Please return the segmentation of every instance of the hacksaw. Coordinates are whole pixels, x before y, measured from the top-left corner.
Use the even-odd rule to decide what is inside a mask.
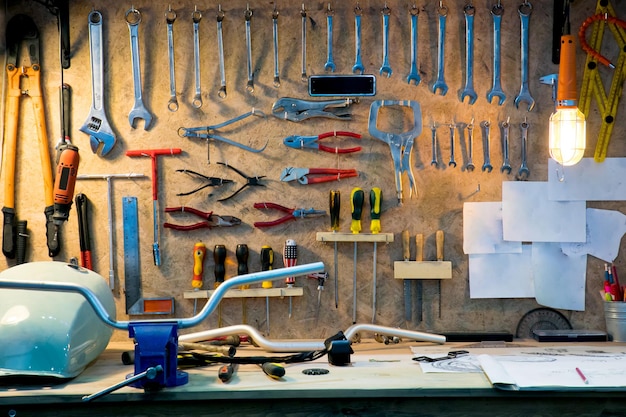
[[[608,26],[619,47],[620,53],[616,64],[608,95],[607,94],[598,69],[599,65],[596,57],[588,53],[585,66],[579,102],[579,108],[588,119],[592,95],[595,98],[602,120],[595,151],[594,158],[596,162],[603,162],[606,156],[622,91],[623,82],[626,76],[626,30],[618,25],[612,24]],[[609,22],[607,17],[616,18],[615,9],[605,0],[598,0],[595,12],[596,16],[605,15],[604,19],[596,19],[593,24],[592,33],[588,45],[596,51],[600,51],[605,30]],[[585,34],[579,32],[579,37]],[[601,5],[606,2],[606,6]]]

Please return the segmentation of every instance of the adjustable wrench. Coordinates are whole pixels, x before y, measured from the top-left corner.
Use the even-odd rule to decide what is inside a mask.
[[[383,19],[383,62],[381,67],[379,71],[380,75],[385,75],[389,78],[392,74],[392,70],[389,63],[388,51],[389,35],[389,23],[390,9],[385,2],[385,4],[381,12]]]
[[[179,107],[176,95],[175,68],[174,50],[173,29],[173,24],[177,18],[176,12],[172,10],[170,5],[169,9],[166,11],[165,15],[167,28],[168,50],[169,65],[170,85],[170,99],[168,102],[168,110],[173,112],[177,111]]]
[[[217,31],[218,53],[221,84],[218,93],[218,97],[223,99],[227,97],[226,82],[224,59],[223,39],[222,24],[225,14],[222,10],[221,5],[218,5],[217,20]]]
[[[306,27],[307,15],[304,3],[303,2],[300,14],[301,14],[301,49],[302,53],[301,64],[302,69],[301,72],[301,77],[303,82],[307,82],[306,63],[306,37],[307,31]]]
[[[104,72],[103,57],[102,26],[102,14],[94,9],[88,16],[92,81],[92,106],[86,121],[80,129],[81,132],[90,135],[90,145],[93,153],[97,153],[100,148],[100,155],[104,156],[112,150],[116,142],[116,137],[111,128],[107,119],[104,107],[103,70]]]
[[[331,3],[328,3],[327,14],[327,60],[325,64],[324,68],[326,72],[335,72],[335,66],[333,58],[333,18],[334,12],[331,7]]]
[[[504,9],[499,0],[498,3],[493,5],[491,11],[493,26],[493,77],[492,87],[487,94],[487,99],[490,104],[495,96],[498,98],[498,105],[502,105],[506,99],[506,96],[502,89],[501,82],[501,22]]]
[[[194,56],[195,78],[195,94],[192,101],[192,106],[195,108],[200,108],[203,103],[202,103],[200,75],[200,58],[199,35],[199,23],[202,17],[201,12],[197,10],[197,6],[192,13],[193,28],[194,38]]]
[[[440,0],[438,10],[439,19],[438,34],[438,59],[437,57],[438,72],[437,79],[432,88],[433,93],[436,93],[439,89],[441,95],[445,95],[448,91],[448,87],[445,81],[444,73],[445,59],[445,37],[446,19],[448,11],[448,7],[444,6],[442,1]]]
[[[455,160],[455,132],[456,126],[453,122],[449,125],[450,135],[450,159],[448,165],[448,166],[452,166],[454,169],[457,165],[457,164]]]
[[[411,19],[411,66],[409,75],[407,77],[407,83],[410,84],[413,82],[417,85],[421,82],[421,78],[419,75],[417,68],[417,54],[418,22],[418,18],[419,10],[415,4],[413,4],[409,11]]]
[[[525,119],[524,122],[520,123],[520,127],[522,132],[521,157],[522,162],[519,171],[518,169],[517,180],[523,181],[527,180],[530,175],[530,171],[527,165],[527,137],[529,125]]]
[[[518,11],[521,21],[521,86],[519,94],[515,97],[515,104],[518,109],[521,102],[528,102],[528,112],[532,111],[535,105],[535,101],[531,95],[529,88],[529,77],[528,73],[529,57],[529,21],[532,10],[532,6],[530,2],[526,1],[519,6]]]
[[[354,10],[355,18],[355,63],[352,68],[352,72],[362,74],[364,73],[364,67],[362,62],[361,51],[361,19],[362,11],[358,2]]]
[[[437,137],[437,133],[436,131],[437,127],[433,120],[431,127],[432,136],[431,134],[432,154],[431,166],[438,167],[437,147],[438,145]]]
[[[501,123],[502,135],[503,163],[501,167],[501,173],[504,173],[506,171],[507,175],[511,173],[511,167],[509,159],[509,138],[510,128],[509,117],[507,120]]]
[[[469,97],[469,104],[471,105],[475,103],[477,96],[473,86],[473,71],[474,49],[474,21],[475,7],[472,5],[470,0],[470,2],[464,6],[463,11],[464,11],[466,28],[466,71],[465,86],[460,97],[462,103],[466,97]]]
[[[490,161],[490,121],[483,121],[480,125],[482,129],[483,151],[484,162],[482,168],[482,172],[487,171],[489,174],[493,168]]]
[[[134,88],[134,105],[129,114],[129,122],[132,128],[134,128],[135,119],[144,119],[144,130],[148,130],[152,121],[152,116],[145,107],[142,98],[142,93],[141,74],[139,48],[138,37],[138,28],[141,21],[141,15],[139,11],[133,7],[126,12],[125,18],[129,28],[130,36],[131,52]]]
[[[274,63],[274,79],[273,84],[275,88],[280,87],[280,76],[279,63],[278,40],[278,19],[279,13],[277,9],[275,4],[274,9],[272,13],[273,29]]]
[[[474,119],[472,119],[470,123],[467,125],[468,137],[468,162],[466,166],[467,171],[473,172],[475,168],[475,166],[473,162],[473,139]]]
[[[248,3],[246,10],[244,11],[245,25],[245,30],[247,53],[247,67],[248,77],[246,89],[250,93],[254,93],[254,75],[252,65],[252,57],[251,34],[251,21],[253,13],[252,9],[250,9]]]

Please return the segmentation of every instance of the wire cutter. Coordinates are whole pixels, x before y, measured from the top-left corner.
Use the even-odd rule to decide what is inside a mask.
[[[323,216],[327,213],[322,210],[316,210],[312,208],[308,209],[300,208],[296,209],[285,207],[276,203],[266,202],[261,203],[255,203],[253,207],[257,209],[275,209],[287,213],[287,214],[282,217],[272,221],[259,222],[255,222],[254,226],[258,228],[270,227],[275,226],[288,221],[295,220],[299,218]]]
[[[190,207],[178,206],[180,207],[171,207],[165,208],[165,213],[186,212],[192,214],[205,220],[204,221],[189,225],[179,225],[166,222],[162,227],[183,231],[190,231],[205,228],[237,226],[241,224],[241,220],[239,218],[232,216],[222,216],[215,214],[212,212],[206,212]]]
[[[295,135],[289,136],[283,139],[284,145],[296,149],[311,148],[330,153],[351,153],[360,151],[362,149],[360,146],[351,148],[341,148],[326,146],[318,142],[328,137],[340,137],[338,136],[352,137],[358,139],[362,137],[360,134],[351,132],[341,131],[333,131],[314,136],[307,136]]]
[[[297,180],[299,183],[304,185],[334,181],[338,181],[341,179],[358,176],[358,172],[354,169],[343,169],[321,168],[303,168],[287,167],[281,172],[280,180],[284,182],[288,182]],[[325,174],[329,174],[324,176],[312,178],[309,178],[309,175],[322,175]]]
[[[175,172],[181,172],[191,176],[205,181],[205,183],[192,190],[187,192],[182,192],[175,195],[180,196],[184,196],[193,194],[207,187],[220,186],[227,183],[232,183],[232,180],[215,177],[206,176],[197,172],[191,170],[183,169],[179,169]]]
[[[320,101],[310,101],[292,98],[280,98],[272,105],[272,113],[275,117],[296,122],[315,117],[320,117],[344,120],[351,120],[351,116],[347,108],[354,103],[358,103],[358,99],[352,99],[348,98],[344,99]]]
[[[241,176],[246,179],[246,183],[242,186],[239,189],[229,196],[224,198],[217,200],[221,202],[228,200],[236,195],[240,192],[245,188],[249,186],[265,186],[265,184],[260,184],[259,180],[267,176],[256,176],[250,177],[245,174],[241,171],[232,166],[222,162],[217,162],[217,164],[225,166],[229,168],[237,173]]]

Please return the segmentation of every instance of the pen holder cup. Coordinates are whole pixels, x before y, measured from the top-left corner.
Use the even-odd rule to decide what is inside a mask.
[[[604,301],[604,308],[607,333],[609,334],[610,340],[617,342],[626,342],[626,302],[620,302],[618,301],[610,302]]]

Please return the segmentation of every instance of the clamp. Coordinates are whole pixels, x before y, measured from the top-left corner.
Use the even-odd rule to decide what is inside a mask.
[[[324,216],[326,212],[322,210],[298,208],[299,209],[289,208],[275,203],[267,202],[256,203],[252,206],[257,209],[275,209],[287,213],[287,214],[282,217],[272,221],[259,222],[255,222],[254,226],[258,228],[270,227],[278,225],[288,221],[295,220],[299,218]]]
[[[232,180],[215,177],[206,176],[195,171],[186,169],[179,169],[175,172],[181,172],[196,178],[204,181],[205,183],[190,191],[186,192],[177,193],[176,196],[185,196],[193,194],[207,187],[220,186],[227,183],[232,183]]]
[[[356,138],[357,139],[361,139],[361,135],[357,133],[342,131],[334,131],[311,136],[293,135],[283,138],[283,144],[291,148],[298,149],[311,148],[330,153],[351,153],[361,151],[361,147],[344,148],[332,147],[323,145],[318,141],[331,137],[340,137],[340,136]]]
[[[358,176],[358,173],[356,169],[343,169],[321,168],[303,168],[287,167],[281,172],[280,180],[284,182],[297,181],[301,184],[305,185],[333,181],[338,181],[345,178],[354,177]],[[324,174],[329,174],[321,177],[309,178],[309,175],[322,175]]]
[[[240,225],[242,221],[238,218],[233,216],[222,216],[215,214],[212,212],[206,212],[190,207],[178,206],[180,207],[169,207],[165,208],[165,213],[186,212],[192,214],[200,218],[204,219],[204,221],[189,225],[179,225],[166,222],[162,227],[182,231],[190,231],[204,228],[223,227],[228,227]]]
[[[341,120],[351,120],[351,115],[348,111],[348,107],[354,103],[358,103],[358,99],[352,99],[348,98],[344,99],[320,101],[310,101],[292,98],[280,98],[272,105],[272,113],[276,118],[297,122],[307,119],[317,117],[329,118]]]

